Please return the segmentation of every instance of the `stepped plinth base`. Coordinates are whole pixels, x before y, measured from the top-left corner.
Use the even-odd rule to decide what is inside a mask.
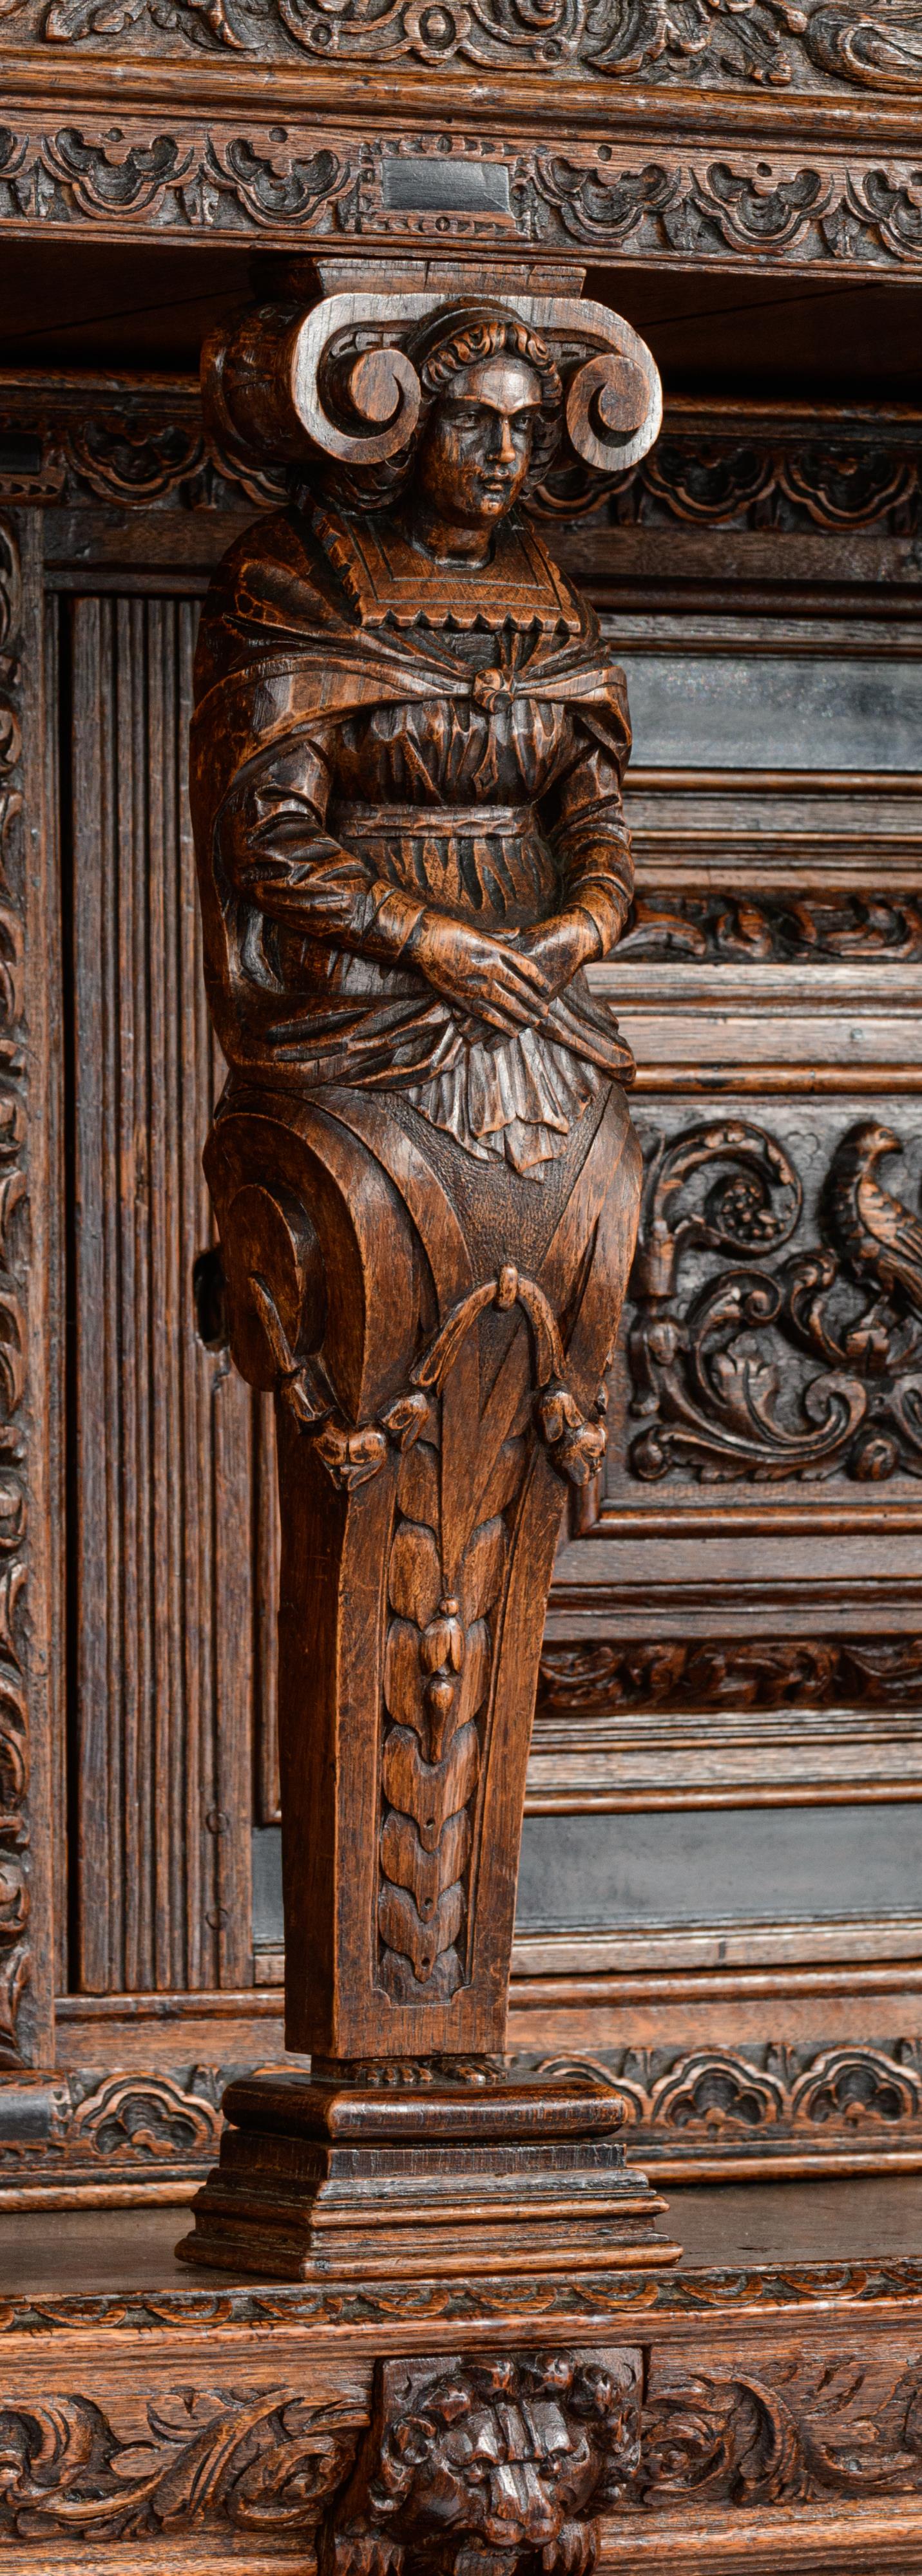
[[[315,2071],[264,2073],[230,2086],[223,2103],[227,2121],[218,2162],[193,2204],[194,2228],[176,2249],[185,2261],[295,2281],[391,2281],[590,2272],[673,2264],[681,2249],[656,2231],[667,2205],[626,2161],[617,2133],[621,2115],[617,2095],[563,2084],[439,2081],[421,2087]]]

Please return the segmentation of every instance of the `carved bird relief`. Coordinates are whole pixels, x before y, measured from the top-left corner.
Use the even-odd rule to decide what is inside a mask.
[[[827,1183],[830,1225],[853,1269],[861,1276],[871,1275],[887,1294],[899,1288],[917,1314],[922,1315],[922,1222],[880,1184],[878,1165],[903,1151],[901,1139],[889,1128],[870,1120],[855,1125],[842,1140],[834,1156]]]

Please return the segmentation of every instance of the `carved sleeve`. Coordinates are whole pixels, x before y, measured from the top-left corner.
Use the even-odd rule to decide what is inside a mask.
[[[632,900],[634,882],[630,838],[623,814],[620,771],[612,755],[599,746],[587,744],[556,789],[550,837],[561,867],[564,903],[569,911],[577,908],[589,916],[599,937],[598,955],[604,956],[620,935]]]
[[[302,937],[324,939],[392,964],[400,955],[425,907],[421,901],[376,877],[326,831],[326,817],[331,787],[332,727],[328,743],[320,729],[248,771],[227,802],[220,824],[220,852],[224,871],[235,893],[279,926]]]

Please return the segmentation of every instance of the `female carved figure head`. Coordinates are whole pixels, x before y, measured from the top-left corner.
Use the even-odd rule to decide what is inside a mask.
[[[207,343],[202,363],[206,421],[220,448],[247,470],[270,461],[293,468],[292,493],[308,507],[319,489],[349,512],[401,507],[409,530],[441,556],[474,559],[514,502],[543,484],[553,461],[576,474],[581,497],[604,477],[632,466],[652,445],[662,420],[661,386],[651,354],[626,322],[596,304],[527,295],[512,306],[492,302],[433,304],[426,296],[330,295],[305,314],[289,303],[253,309]]]
[[[506,516],[529,483],[541,480],[561,436],[563,393],[560,377],[543,341],[513,316],[485,311],[478,314],[457,313],[431,327],[408,352],[417,370],[423,398],[413,460],[411,520],[415,537],[440,558],[478,560],[487,552],[492,528]]]

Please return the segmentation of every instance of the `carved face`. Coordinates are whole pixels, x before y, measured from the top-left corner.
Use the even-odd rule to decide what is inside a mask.
[[[515,503],[531,463],[534,430],[540,407],[540,387],[534,368],[516,357],[499,355],[460,370],[432,413],[417,459],[416,485],[434,519],[460,529],[498,522]]]

